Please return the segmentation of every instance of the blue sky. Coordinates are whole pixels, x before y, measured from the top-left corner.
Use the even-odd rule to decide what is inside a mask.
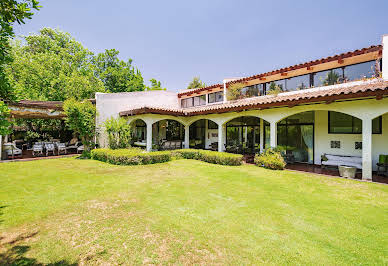
[[[42,7],[26,25],[16,26],[16,33],[24,35],[38,30],[43,27],[59,28],[70,33],[85,46],[95,53],[114,48],[120,51],[120,58],[125,60],[132,58],[146,80],[153,78],[160,80],[164,86],[173,91],[185,89],[192,77],[199,75],[204,82],[209,85],[221,82],[223,78],[248,76],[295,64],[381,43],[381,36],[388,33],[388,21],[385,16],[388,9],[388,1],[366,0],[319,1],[307,0],[282,1],[226,0],[165,1],[85,0],[41,0]]]

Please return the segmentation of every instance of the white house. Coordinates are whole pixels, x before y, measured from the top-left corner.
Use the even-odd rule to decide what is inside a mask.
[[[97,126],[100,133],[99,141],[101,146],[106,146],[106,138],[103,128],[104,121],[111,117],[124,117],[135,125],[136,143],[140,146],[144,145],[149,150],[164,148],[200,148],[241,153],[252,154],[269,147],[278,147],[282,149],[289,160],[293,162],[321,165],[322,159],[327,160],[327,155],[341,155],[339,165],[346,161],[360,161],[358,168],[362,169],[362,178],[369,181],[381,154],[388,154],[388,36],[383,36],[382,44],[284,68],[242,78],[227,79],[222,83],[202,88],[182,91],[178,93],[163,91],[152,91],[108,94],[96,93],[96,105],[98,113]],[[226,95],[229,88],[233,83],[244,83],[243,98],[228,102]]]

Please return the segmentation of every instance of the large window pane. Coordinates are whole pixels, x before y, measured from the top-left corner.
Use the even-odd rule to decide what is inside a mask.
[[[332,85],[336,84],[341,83],[344,81],[343,76],[343,69],[341,68],[335,68],[337,69],[333,69],[325,71],[314,73],[314,86],[316,87]]]
[[[267,86],[267,92],[271,90],[273,90],[277,88],[278,88],[283,91],[287,90],[286,89],[286,82],[283,78],[283,80],[273,81],[268,83]]]
[[[200,104],[200,100],[198,96],[197,96],[195,97],[194,98],[194,106],[199,106]]]
[[[251,85],[253,86],[249,86],[242,89],[242,94],[246,97],[251,97],[258,96],[259,94],[259,86],[257,85]]]
[[[345,80],[351,81],[355,80],[359,80],[365,78],[370,78],[375,77],[377,73],[375,69],[376,63],[375,61],[368,61],[370,62],[366,62],[345,67]]]
[[[372,133],[375,134],[382,134],[382,116],[381,116],[379,117],[378,117],[372,120]]]
[[[215,97],[216,99],[215,94],[216,93],[212,93],[208,94],[208,102],[210,103],[214,103],[215,101]]]
[[[289,91],[302,90],[310,87],[310,76],[308,73],[307,75],[297,76],[298,77],[293,77],[287,80],[287,88],[286,86],[287,91]]]
[[[206,105],[206,95],[202,95],[200,96],[199,97],[200,105]]]
[[[343,113],[335,112],[329,112],[329,133],[353,133],[353,117],[349,115]]]
[[[216,102],[222,102],[223,100],[223,93],[221,90],[220,92],[216,92]]]

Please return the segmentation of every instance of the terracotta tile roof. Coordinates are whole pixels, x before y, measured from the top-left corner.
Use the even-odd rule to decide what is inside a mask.
[[[382,53],[382,45],[376,45],[365,48],[359,49],[352,51],[327,57],[320,59],[287,67],[251,76],[240,79],[238,79],[228,82],[227,84],[237,83],[240,82],[244,82],[277,74],[285,73],[286,72],[303,68],[311,67],[315,65],[339,60],[355,56],[378,51],[378,52]],[[195,89],[178,93],[178,97],[191,94],[218,87],[223,86],[223,84],[216,84],[203,88]]]
[[[264,109],[273,107],[284,106],[292,107],[301,104],[320,103],[324,102],[329,103],[340,100],[373,97],[379,99],[384,96],[388,96],[388,81],[378,80],[370,80],[372,81],[358,82],[354,82],[324,87],[307,89],[302,91],[298,91],[281,93],[277,96],[273,95],[261,96],[249,98],[218,104],[209,105],[200,107],[172,109],[164,108],[146,107],[120,112],[120,116],[127,116],[151,113],[156,114],[165,114],[177,116],[192,116],[206,114],[231,112],[232,111],[240,111],[252,109]]]

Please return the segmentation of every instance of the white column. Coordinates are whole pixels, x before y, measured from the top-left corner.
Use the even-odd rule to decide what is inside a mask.
[[[226,81],[224,81],[223,96],[223,102],[226,103],[227,101],[227,95],[226,97],[227,94]]]
[[[185,141],[184,145],[184,148],[187,149],[189,149],[189,125],[185,125],[185,136],[184,136],[185,138],[184,143]]]
[[[274,148],[277,146],[277,123],[275,122],[271,122],[270,125],[270,145],[273,149]]]
[[[386,34],[387,35],[383,35],[382,42],[383,47],[382,56],[382,78],[386,80],[388,80],[388,35]]]
[[[154,124],[150,121],[146,123],[147,127],[146,136],[146,149],[147,151],[151,151],[152,149],[152,124]]]
[[[262,153],[264,149],[265,142],[263,141],[265,141],[264,138],[264,121],[261,117],[260,120],[260,134],[259,132],[260,136],[260,153]]]
[[[218,124],[218,150],[219,152],[223,152],[224,150],[224,126],[222,124]]]
[[[370,119],[363,119],[362,124],[362,179],[365,180],[371,181],[372,179],[372,120]]]

